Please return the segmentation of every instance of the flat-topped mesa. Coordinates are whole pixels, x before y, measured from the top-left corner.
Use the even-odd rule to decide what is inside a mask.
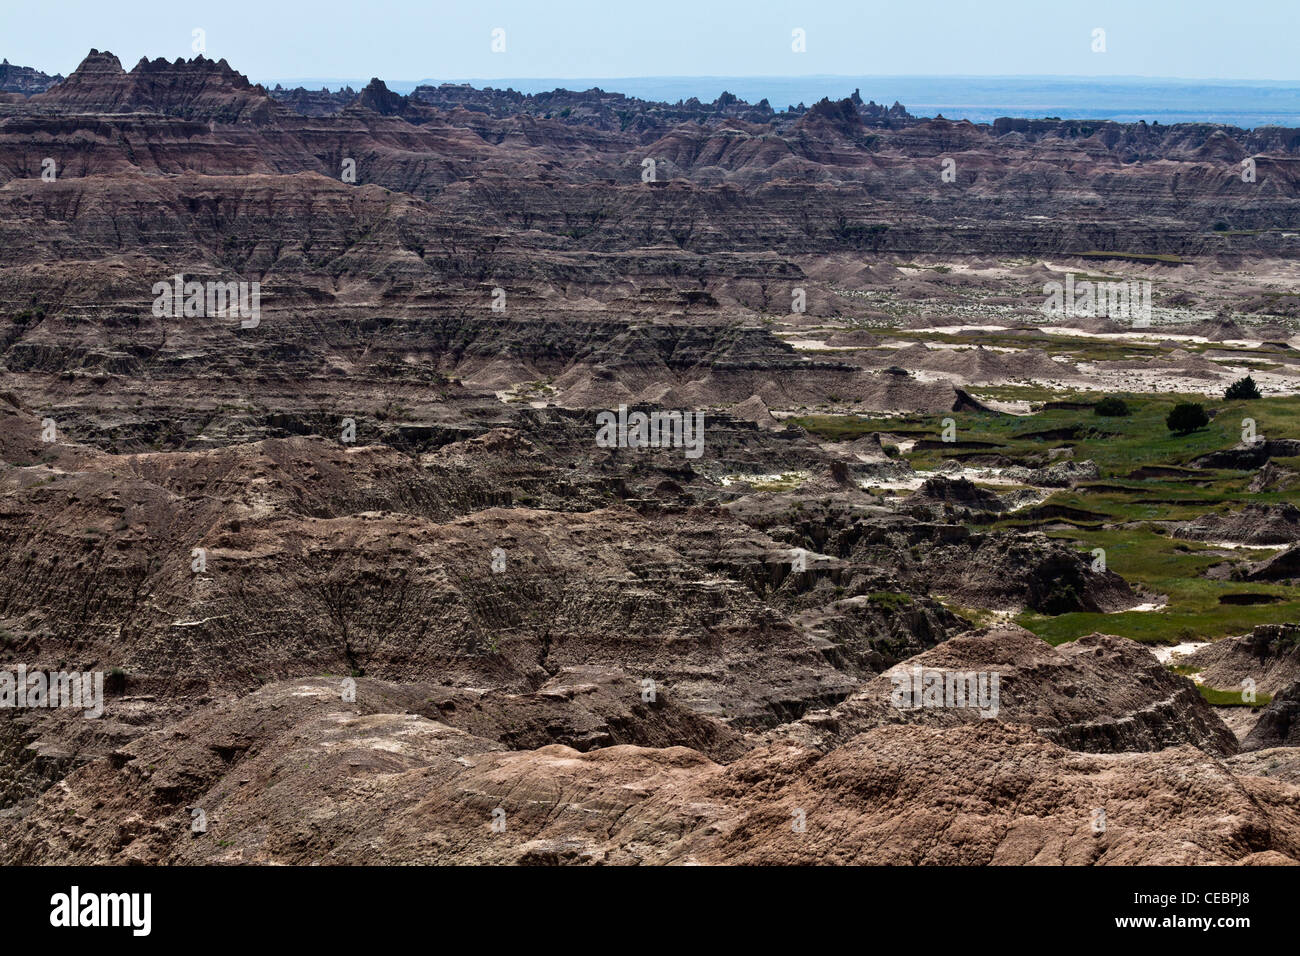
[[[246,76],[233,69],[225,59],[212,60],[200,55],[191,60],[141,59],[129,73],[124,71],[118,58],[109,52],[93,50],[67,79],[31,99],[34,104],[63,111],[116,113],[129,112],[154,112],[183,118],[260,124],[269,122],[281,109],[261,86],[252,84]]]

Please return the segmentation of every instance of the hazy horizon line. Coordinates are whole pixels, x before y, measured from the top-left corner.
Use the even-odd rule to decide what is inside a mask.
[[[363,84],[377,78],[388,84],[412,85],[515,82],[634,81],[670,80],[681,81],[734,80],[830,80],[904,79],[953,80],[973,79],[988,80],[1051,80],[1101,83],[1131,81],[1240,86],[1265,86],[1294,87],[1300,92],[1300,80],[1270,79],[1252,79],[1130,74],[1087,75],[1083,74],[880,73],[726,74],[632,74],[620,76],[581,75],[559,76],[461,76],[443,78],[425,77],[415,80],[379,77],[273,77],[254,81],[263,85],[292,83],[298,85],[308,83]]]

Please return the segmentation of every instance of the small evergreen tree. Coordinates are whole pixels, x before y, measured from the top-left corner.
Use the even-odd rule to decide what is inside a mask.
[[[1166,419],[1168,429],[1183,436],[1209,424],[1209,418],[1203,406],[1198,403],[1179,403],[1171,410]]]
[[[1096,403],[1094,407],[1095,415],[1111,417],[1122,417],[1130,414],[1130,410],[1125,400],[1112,396],[1108,396]]]
[[[1258,399],[1262,397],[1258,388],[1252,377],[1248,375],[1232,383],[1228,388],[1225,395],[1226,399],[1231,400],[1243,399],[1248,400]]]

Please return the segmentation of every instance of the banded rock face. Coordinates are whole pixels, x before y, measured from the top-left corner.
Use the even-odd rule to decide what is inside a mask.
[[[1296,681],[1276,694],[1259,715],[1258,720],[1242,742],[1242,751],[1259,751],[1269,748],[1300,748],[1300,681]],[[1296,756],[1300,756],[1295,750],[1290,752]]]
[[[42,92],[65,79],[60,75],[50,76],[32,68],[11,64],[6,57],[0,64],[0,94],[11,93],[29,95]]]
[[[1211,687],[1240,689],[1244,680],[1252,680],[1258,692],[1271,695],[1281,692],[1300,679],[1300,625],[1258,625],[1248,634],[1207,644],[1196,649],[1186,657],[1186,664],[1197,669],[1198,676]]]
[[[1001,625],[957,636],[884,671],[835,708],[811,713],[772,732],[775,739],[788,738],[827,749],[874,727],[894,723],[946,726],[971,723],[987,728],[998,722],[1031,726],[1046,738],[1073,750],[1100,753],[1156,751],[1187,744],[1222,757],[1238,752],[1237,739],[1189,681],[1163,667],[1148,650],[1127,639],[1095,634],[1055,648],[1021,627]],[[996,677],[996,693],[986,698],[983,684],[977,699],[968,680],[963,690],[970,694],[959,698],[944,687],[949,678],[972,674]],[[937,689],[933,701],[920,683],[933,672]]]
[[[1300,816],[1293,786],[1257,777],[1235,777],[1215,759],[1186,744],[1158,753],[1082,754],[1063,749],[1029,728],[995,721],[979,725],[881,725],[824,753],[783,742],[762,746],[724,767],[685,747],[612,746],[585,753],[557,744],[519,751],[410,711],[421,690],[362,681],[354,705],[340,701],[337,680],[269,685],[247,698],[207,709],[78,770],[22,814],[0,817],[0,832],[18,862],[185,863],[557,863],[1186,864],[1296,861],[1300,853]],[[202,810],[206,832],[191,832],[195,810]]]

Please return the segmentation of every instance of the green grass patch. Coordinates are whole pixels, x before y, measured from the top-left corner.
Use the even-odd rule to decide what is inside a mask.
[[[1004,619],[999,613],[989,609],[966,606],[942,599],[932,595],[937,600],[948,610],[958,616],[970,622],[972,627],[977,629],[992,626],[1000,622]]]
[[[1181,541],[1138,527],[1052,534],[1077,542],[1082,550],[1104,548],[1108,568],[1132,583],[1168,597],[1166,607],[1156,611],[1129,611],[1116,613],[1074,612],[1051,617],[1030,611],[1021,614],[1016,621],[1056,645],[1096,632],[1120,635],[1145,643],[1170,645],[1190,640],[1209,640],[1244,633],[1261,624],[1300,620],[1300,595],[1296,589],[1281,585],[1211,580],[1202,576],[1206,568],[1225,559],[1205,546]],[[1219,597],[1226,594],[1255,593],[1282,597],[1278,603],[1253,605],[1220,604]]]
[[[811,415],[792,417],[786,420],[820,437],[836,442],[851,441],[868,434],[882,430],[879,421],[858,416],[832,415]]]
[[[1059,401],[1085,401],[1091,403],[1097,400],[1096,393],[1065,391],[1039,385],[972,385],[965,388],[967,392],[978,399],[986,399],[996,401],[1018,401],[1041,405],[1048,402]]]
[[[1123,476],[1142,466],[1185,465],[1204,454],[1233,447],[1241,442],[1242,418],[1254,417],[1259,434],[1269,438],[1300,438],[1300,397],[1271,398],[1249,401],[1207,403],[1218,413],[1208,426],[1187,435],[1176,435],[1168,430],[1164,420],[1175,403],[1204,396],[1120,393],[1132,413],[1123,417],[1099,417],[1089,409],[1043,409],[1027,417],[988,412],[971,412],[875,418],[857,415],[813,415],[791,418],[794,423],[829,441],[849,441],[877,431],[917,437],[941,438],[943,418],[955,419],[957,443],[978,441],[996,446],[985,450],[1015,460],[1044,455],[1048,449],[1065,443],[1073,447],[1075,460],[1092,459],[1105,477]],[[906,456],[917,469],[932,469],[946,458],[969,453],[969,447],[919,449]],[[1042,438],[1042,433],[1072,431],[1075,438]]]
[[[878,431],[927,442],[903,456],[918,470],[933,470],[944,462],[990,456],[1025,465],[1046,465],[1050,448],[1070,446],[1076,461],[1093,460],[1103,478],[1052,494],[1039,508],[1063,507],[1064,517],[1028,517],[1014,515],[975,530],[1026,530],[1057,522],[1071,527],[1049,533],[1085,551],[1103,547],[1109,568],[1148,592],[1167,596],[1167,605],[1159,611],[1131,611],[1109,614],[1081,612],[1050,616],[1027,611],[1016,621],[1056,645],[1093,632],[1110,633],[1157,645],[1243,634],[1256,625],[1300,620],[1300,589],[1275,584],[1212,580],[1204,576],[1210,565],[1229,560],[1259,560],[1273,551],[1241,548],[1227,555],[1201,543],[1176,539],[1159,531],[1165,523],[1189,521],[1209,514],[1239,511],[1247,502],[1274,503],[1294,502],[1296,494],[1282,491],[1252,493],[1247,490],[1255,472],[1189,467],[1197,457],[1239,445],[1243,417],[1255,418],[1259,433],[1270,438],[1300,438],[1300,396],[1232,402],[1212,400],[1205,404],[1218,413],[1207,427],[1181,437],[1170,432],[1164,422],[1170,408],[1188,395],[1121,394],[1132,412],[1124,417],[1097,417],[1090,408],[1044,408],[1029,417],[980,412],[882,417],[818,415],[792,419],[807,430],[831,441],[849,441]],[[1277,602],[1251,605],[1219,603],[1229,593],[1271,595]],[[940,442],[944,417],[956,420],[956,443],[950,446]],[[975,620],[978,609],[954,609]],[[1285,462],[1300,471],[1300,459]],[[1126,477],[1142,468],[1146,477]]]
[[[779,478],[757,481],[749,479],[743,476],[738,476],[736,480],[748,483],[755,492],[781,492],[795,490],[806,481],[806,476],[793,472],[783,473]]]
[[[1197,688],[1206,702],[1214,706],[1242,706],[1256,708],[1264,707],[1273,700],[1269,694],[1257,693],[1254,702],[1243,701],[1243,692],[1239,690],[1223,690],[1209,687],[1203,684],[1198,684]]]
[[[1096,251],[1072,253],[1071,255],[1081,258],[1102,259],[1110,259],[1123,261],[1168,264],[1183,264],[1187,261],[1176,255],[1170,254],[1151,254]]]
[[[911,605],[913,601],[911,596],[905,593],[893,592],[873,592],[867,596],[870,603],[885,610],[892,612]]]

